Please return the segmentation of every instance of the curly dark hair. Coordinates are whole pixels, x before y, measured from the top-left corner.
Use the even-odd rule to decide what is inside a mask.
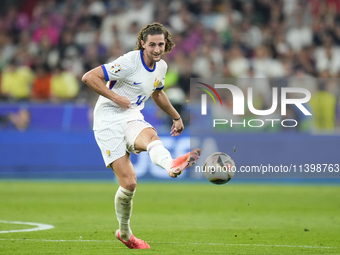
[[[141,46],[141,41],[142,39],[145,43],[146,42],[148,34],[149,35],[163,34],[166,41],[165,48],[165,52],[171,52],[172,49],[175,45],[172,40],[172,35],[168,31],[162,24],[155,22],[144,27],[138,34],[138,38],[136,44],[136,48],[135,46],[134,50],[138,50],[143,49],[142,44]]]

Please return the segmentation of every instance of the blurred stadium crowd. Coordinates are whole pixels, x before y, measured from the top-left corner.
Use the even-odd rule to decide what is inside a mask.
[[[176,46],[171,53],[164,56],[168,64],[168,73],[166,79],[166,88],[169,97],[179,110],[188,97],[190,78],[232,77],[237,78],[261,78],[265,83],[264,90],[269,92],[274,80],[287,77],[308,78],[304,85],[299,82],[299,86],[307,86],[318,99],[312,105],[316,111],[327,112],[328,128],[334,129],[339,125],[340,117],[337,112],[340,89],[337,83],[318,83],[314,78],[340,78],[340,1],[336,0],[171,0],[133,0],[129,1],[115,0],[1,0],[0,17],[0,68],[1,72],[0,101],[63,102],[67,101],[84,102],[93,102],[97,97],[80,79],[85,72],[104,63],[109,62],[134,48],[138,31],[147,24],[155,21],[164,24],[172,34]],[[259,94],[263,107],[267,107],[265,93]],[[294,86],[287,82],[284,86]],[[320,110],[326,102],[327,107]]]

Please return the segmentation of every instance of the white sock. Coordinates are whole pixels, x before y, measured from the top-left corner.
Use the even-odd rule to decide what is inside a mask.
[[[117,191],[115,197],[115,205],[116,215],[119,222],[120,236],[124,241],[129,241],[131,237],[132,233],[131,229],[130,228],[130,219],[132,211],[132,199],[134,195],[135,191],[131,191],[124,188],[120,186]]]
[[[148,152],[151,160],[154,164],[163,168],[167,170],[169,170],[173,160],[170,153],[163,145],[163,144],[160,140],[156,140],[147,145],[147,150]]]

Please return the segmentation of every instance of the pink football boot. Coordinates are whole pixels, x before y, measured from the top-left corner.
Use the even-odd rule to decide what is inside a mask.
[[[170,170],[168,170],[168,174],[172,177],[174,178],[181,174],[184,170],[192,166],[196,163],[200,156],[201,152],[201,150],[197,148],[188,153],[173,160],[172,164],[171,165]]]
[[[125,241],[121,239],[119,229],[115,232],[115,234],[116,238],[126,245],[128,248],[133,249],[150,249],[150,247],[146,242],[142,240],[137,238],[132,234],[130,239],[129,241]]]

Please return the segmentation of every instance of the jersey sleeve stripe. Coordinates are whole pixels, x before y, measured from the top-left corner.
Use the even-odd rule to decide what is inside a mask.
[[[106,69],[104,65],[101,65],[102,69],[104,73],[105,79],[105,81],[109,81],[109,77]]]
[[[158,90],[162,90],[164,87],[165,86],[158,88],[155,89]]]
[[[111,89],[112,89],[114,85],[115,85],[117,81],[115,80],[113,81],[111,81],[109,87]]]

